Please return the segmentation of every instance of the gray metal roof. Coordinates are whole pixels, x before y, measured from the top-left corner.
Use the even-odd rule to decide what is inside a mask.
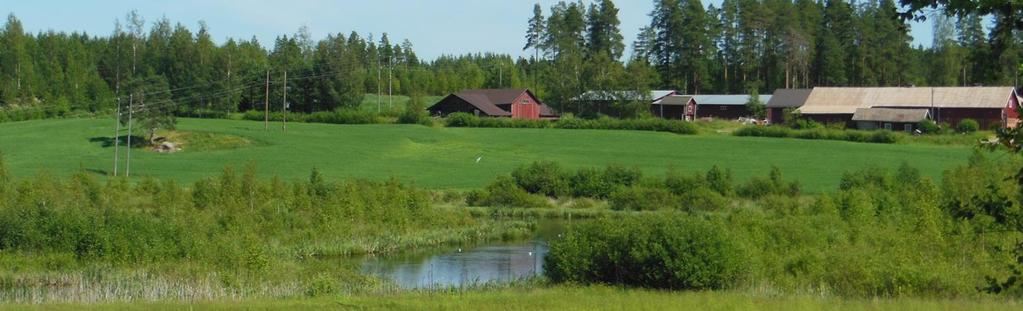
[[[665,97],[660,101],[653,103],[666,106],[681,106],[686,105],[692,100],[693,96],[683,95],[673,95]]]
[[[692,95],[697,105],[744,105],[748,102],[750,95]],[[759,99],[761,103],[766,103],[771,99],[772,95],[759,95]]]

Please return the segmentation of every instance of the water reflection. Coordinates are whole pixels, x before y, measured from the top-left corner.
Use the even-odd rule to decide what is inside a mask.
[[[536,235],[531,239],[513,243],[503,242],[471,247],[436,250],[428,253],[406,254],[383,257],[367,257],[361,259],[361,269],[363,273],[369,274],[392,280],[404,288],[422,288],[459,287],[478,284],[508,282],[543,274],[544,258],[548,251],[547,241],[564,233],[565,226],[564,222],[547,220],[539,223]]]

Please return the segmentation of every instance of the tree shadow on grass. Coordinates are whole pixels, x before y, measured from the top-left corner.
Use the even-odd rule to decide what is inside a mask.
[[[113,147],[115,140],[113,137],[93,137],[88,139],[92,143],[99,143],[101,147],[106,148]],[[138,148],[145,147],[149,145],[149,141],[142,136],[132,135],[131,138],[131,144],[133,148]],[[123,146],[127,146],[128,139],[128,135],[123,135],[118,137],[119,145],[123,147]]]

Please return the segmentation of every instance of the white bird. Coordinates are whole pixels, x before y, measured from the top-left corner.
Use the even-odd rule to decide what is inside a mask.
[[[530,256],[533,256],[533,252],[528,252],[529,257]]]
[[[475,163],[479,163],[482,160],[483,156],[479,156],[475,159]]]

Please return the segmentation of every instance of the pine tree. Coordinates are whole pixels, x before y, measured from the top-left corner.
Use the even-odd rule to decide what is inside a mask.
[[[615,7],[614,3],[610,0],[602,0],[599,5],[593,3],[590,7],[587,16],[587,40],[588,54],[591,58],[599,54],[605,54],[614,60],[620,59],[623,53],[624,49],[623,37],[620,31],[620,22],[618,16],[619,9]]]
[[[529,21],[526,39],[526,44],[523,48],[524,51],[533,48],[534,50],[534,59],[538,60],[543,37],[542,37],[546,30],[546,22],[544,17],[542,8],[539,3],[534,5],[533,16]]]

